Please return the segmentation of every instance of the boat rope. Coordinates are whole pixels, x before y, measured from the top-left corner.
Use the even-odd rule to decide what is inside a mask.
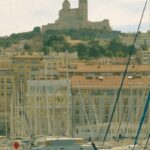
[[[92,139],[91,138],[92,142],[91,144],[94,150],[98,150],[94,142],[94,137],[91,132],[92,132],[92,130],[90,126],[90,124],[86,110],[83,100],[80,89],[78,86],[79,96],[82,104],[82,108],[83,107],[86,118],[88,125],[88,127],[90,131],[90,136]]]
[[[92,139],[93,141],[93,136],[91,132],[92,132],[92,129],[91,129],[89,120],[85,106],[81,92],[79,86],[78,89],[79,95],[83,109],[86,119],[88,126],[88,127],[90,131],[89,130],[90,136]]]
[[[127,107],[128,106],[125,106],[124,111],[122,113],[121,118],[117,132],[116,137],[116,141],[118,138],[118,137],[121,126],[123,119],[128,110]]]
[[[131,119],[132,113],[131,115],[134,105],[132,105],[131,109],[129,114],[130,114],[128,118],[126,126],[124,131],[122,135],[122,139],[124,139],[128,128],[129,123]]]
[[[139,24],[137,30],[133,43],[133,44],[130,51],[127,64],[123,75],[119,90],[118,91],[117,96],[113,110],[111,115],[109,123],[107,128],[106,133],[103,140],[102,145],[103,146],[107,137],[109,130],[110,129],[113,118],[117,105],[117,104],[119,100],[121,91],[124,83],[125,79],[127,73],[131,58],[132,55],[135,50],[135,44],[137,40],[138,35],[139,33],[143,18],[147,4],[148,0],[146,0],[142,13]]]
[[[135,145],[137,145],[138,140],[141,130],[143,124],[145,119],[146,114],[147,114],[150,103],[150,93],[149,91],[148,97],[145,104],[144,109],[140,122],[139,126],[136,137],[135,136],[134,146],[133,150],[135,149]]]
[[[100,134],[102,131],[104,124],[104,120],[103,118],[102,123],[99,130],[97,138],[97,142],[100,138]]]
[[[97,137],[97,142],[100,138],[100,134],[101,134],[103,130],[105,120],[107,123],[109,120],[110,115],[106,121],[104,117],[102,120],[102,123],[99,129]],[[109,113],[112,112],[112,108],[113,110],[112,106],[109,112]],[[114,99],[115,99],[115,98],[114,97]]]
[[[132,111],[134,107],[134,105],[132,105],[131,109],[129,114],[130,114],[128,118],[126,126],[122,136],[124,140],[128,127],[129,123],[131,119],[132,113]],[[135,114],[135,117],[138,121],[140,119],[140,115],[142,112],[142,108],[141,106],[139,112]],[[147,91],[147,86],[144,92],[143,91],[142,99],[144,99],[145,95],[146,97]],[[134,123],[134,125],[134,130],[136,127]]]
[[[92,101],[92,105],[95,118],[95,122],[98,127],[99,122],[98,121],[96,110],[95,106],[94,101]]]
[[[98,150],[94,142],[92,142],[92,145],[94,150]]]
[[[122,139],[124,139],[127,131],[128,127],[131,117],[131,115],[129,115],[129,117],[124,131],[122,137]]]
[[[145,149],[149,148],[147,146],[149,142],[150,138],[150,133],[149,133],[146,143],[144,147],[144,149]]]

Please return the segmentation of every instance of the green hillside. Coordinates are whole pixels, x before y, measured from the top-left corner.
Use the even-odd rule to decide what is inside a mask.
[[[95,29],[91,29],[71,30],[63,30],[59,31],[49,30],[45,33],[41,32],[40,27],[36,27],[32,30],[34,31],[27,32],[25,33],[13,34],[7,37],[0,37],[0,47],[4,48],[4,50],[12,47],[12,45],[19,45],[23,40],[24,42],[23,49],[26,51],[39,51],[44,52],[45,56],[49,53],[50,49],[53,51],[59,52],[63,52],[67,50],[71,52],[77,51],[79,58],[96,58],[105,56],[110,57],[114,56],[121,57],[126,57],[128,54],[131,47],[124,44],[123,43],[120,38],[123,34],[119,32],[115,31],[109,32],[104,31]]]

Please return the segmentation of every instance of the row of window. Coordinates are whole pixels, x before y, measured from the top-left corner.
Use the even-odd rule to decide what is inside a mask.
[[[1,96],[4,96],[5,93],[5,90],[6,90],[6,94],[7,94],[7,96],[11,96],[12,95],[12,80],[11,79],[6,79],[6,80],[2,79],[0,80],[0,94]],[[5,89],[6,88],[6,89]]]

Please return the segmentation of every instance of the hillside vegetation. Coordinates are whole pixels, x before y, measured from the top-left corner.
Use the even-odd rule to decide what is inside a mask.
[[[129,53],[130,50],[132,46],[127,46],[123,44],[120,38],[121,33],[117,32],[108,32],[100,30],[92,29],[71,30],[67,30],[57,31],[49,30],[45,33],[41,32],[40,27],[36,27],[30,32],[15,34],[13,34],[8,37],[0,37],[0,47],[5,48],[3,49],[9,48],[14,44],[18,45],[21,41],[25,41],[23,48],[26,51],[39,51],[44,52],[45,56],[49,53],[50,49],[57,52],[65,52],[66,50],[70,52],[74,52],[77,51],[79,58],[92,58],[105,57],[103,56],[110,57],[114,56],[121,57],[126,57]]]

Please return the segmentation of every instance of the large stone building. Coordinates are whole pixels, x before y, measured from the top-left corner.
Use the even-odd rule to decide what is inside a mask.
[[[90,28],[93,29],[100,29],[108,31],[111,31],[111,28],[109,24],[109,20],[106,19],[102,21],[98,22],[92,22],[88,21],[88,4],[87,0],[79,0],[79,8],[75,8],[71,9],[70,6],[70,4],[68,0],[65,0],[63,3],[62,8],[59,12],[59,16],[58,20],[54,21],[56,22],[52,24],[45,25],[42,27],[42,31],[51,30],[55,30],[72,29]]]

